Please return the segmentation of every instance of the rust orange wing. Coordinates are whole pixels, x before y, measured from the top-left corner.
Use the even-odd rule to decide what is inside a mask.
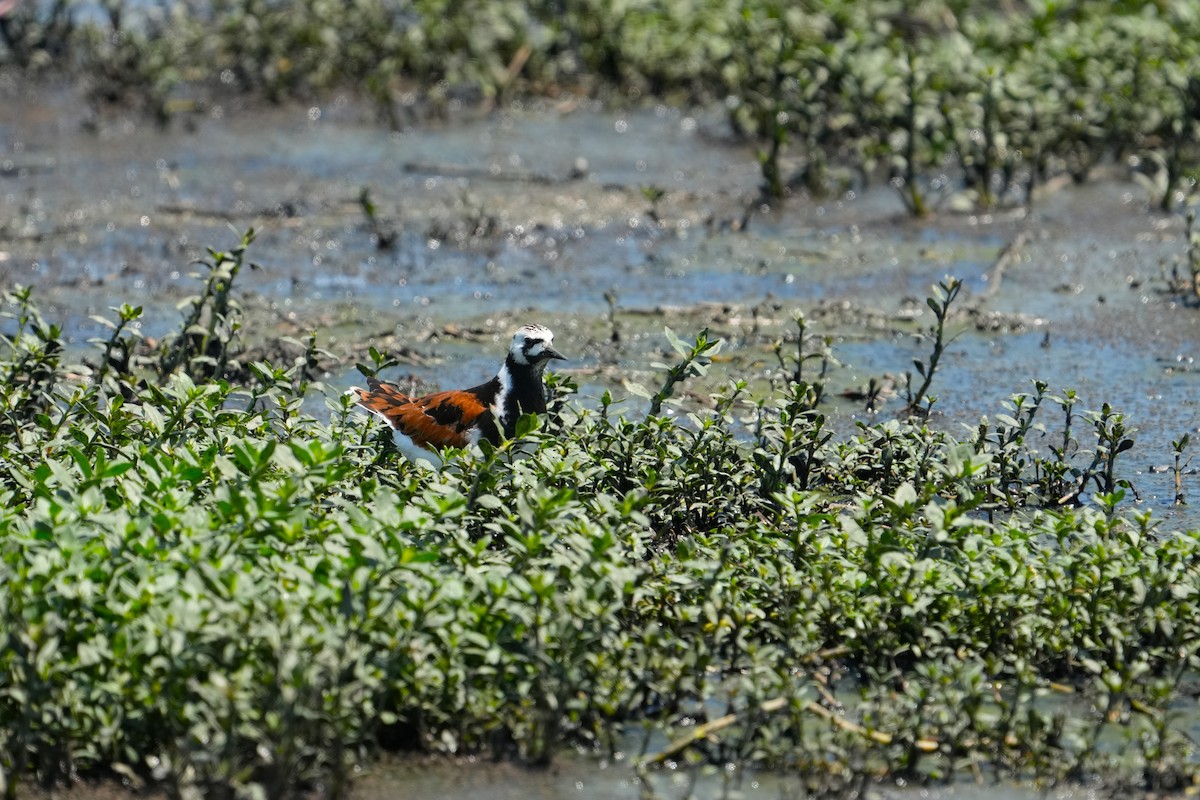
[[[409,437],[415,444],[428,449],[440,449],[446,447],[465,447],[475,440],[471,433],[490,421],[480,417],[491,412],[478,396],[471,391],[453,390],[440,392],[417,398],[408,397],[392,384],[368,378],[368,389],[352,389],[360,405],[382,418],[394,429]]]

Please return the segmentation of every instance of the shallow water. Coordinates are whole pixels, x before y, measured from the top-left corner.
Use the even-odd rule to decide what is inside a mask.
[[[662,108],[609,112],[588,104],[537,104],[396,133],[381,129],[362,108],[344,97],[320,107],[245,108],[237,102],[210,105],[191,130],[160,130],[137,118],[107,118],[88,134],[71,91],[29,94],[12,84],[0,88],[0,285],[33,284],[47,318],[60,321],[79,346],[102,330],[90,317],[124,302],[146,306],[144,333],[157,337],[177,324],[176,302],[198,288],[189,275],[207,245],[227,249],[251,225],[259,231],[250,257],[262,265],[239,276],[252,338],[318,330],[319,342],[347,359],[328,379],[335,390],[353,382],[353,356],[365,341],[395,340],[415,347],[430,363],[398,369],[436,386],[468,385],[493,371],[511,327],[533,318],[553,326],[588,399],[597,397],[610,379],[588,371],[609,357],[606,291],[616,295],[620,372],[641,378],[664,351],[663,323],[685,334],[706,325],[730,339],[736,368],[760,374],[772,365],[768,339],[785,331],[793,308],[807,311],[842,363],[830,381],[856,387],[884,374],[901,375],[929,350],[913,333],[930,322],[921,298],[946,274],[965,280],[965,302],[996,313],[994,331],[962,322],[935,381],[937,423],[962,431],[1037,379],[1079,392],[1081,410],[1110,402],[1141,431],[1124,464],[1144,503],[1173,527],[1197,527],[1199,505],[1174,507],[1170,441],[1200,428],[1200,312],[1167,295],[1162,274],[1183,254],[1182,219],[1151,212],[1135,186],[1116,177],[1048,194],[1029,214],[945,215],[926,221],[909,220],[891,190],[877,187],[830,199],[799,199],[750,215],[748,230],[737,230],[759,182],[753,151],[725,139],[717,113]],[[682,797],[693,776],[661,770],[644,786],[627,765],[568,758],[549,771],[527,771],[508,765],[425,762],[376,767],[357,784],[359,797],[481,799]],[[800,788],[783,777],[747,776],[732,783],[707,774],[696,783],[696,797],[792,797]],[[876,797],[1006,799],[1048,795],[1022,787],[990,784],[943,789],[871,788]],[[397,235],[393,249],[379,250],[357,199],[369,187],[382,228]],[[1003,247],[1023,232],[1030,238],[997,287],[992,265]],[[833,400],[830,409],[844,420],[888,418],[897,403],[870,417],[849,401]],[[428,338],[451,324],[482,332],[475,339]],[[650,185],[667,191],[653,212],[641,189]],[[1200,496],[1195,470],[1184,476],[1187,495]],[[1086,797],[1081,788],[1050,797]]]
[[[801,198],[750,214],[748,229],[738,231],[759,180],[754,153],[726,139],[718,112],[665,108],[609,112],[588,103],[533,104],[396,133],[385,130],[348,97],[315,107],[243,107],[242,101],[211,104],[187,125],[164,131],[136,117],[100,119],[97,133],[86,132],[71,91],[26,93],[10,84],[0,87],[0,196],[8,213],[0,223],[0,283],[34,283],[43,311],[81,345],[102,330],[90,317],[124,302],[146,306],[143,332],[158,337],[178,324],[177,301],[198,289],[192,264],[208,247],[231,248],[251,225],[259,232],[249,257],[262,265],[239,275],[252,338],[318,330],[319,341],[348,360],[329,377],[338,390],[355,379],[351,366],[362,342],[389,336],[418,348],[430,365],[403,369],[432,385],[470,384],[488,376],[516,322],[537,319],[553,326],[580,377],[584,399],[604,391],[603,378],[588,382],[589,368],[609,357],[606,291],[615,294],[623,340],[616,358],[635,377],[663,353],[662,324],[672,324],[684,335],[706,325],[731,339],[736,364],[761,370],[772,364],[765,338],[749,334],[751,308],[761,309],[765,337],[783,334],[793,308],[818,313],[810,331],[830,334],[842,366],[830,377],[834,386],[863,386],[872,376],[901,376],[929,347],[913,334],[932,321],[922,301],[935,281],[952,274],[966,283],[961,301],[997,314],[998,330],[978,330],[963,321],[932,388],[944,425],[972,425],[1036,379],[1079,392],[1081,410],[1109,402],[1140,430],[1125,463],[1144,502],[1175,525],[1197,526],[1200,515],[1173,505],[1171,440],[1200,428],[1200,313],[1167,294],[1164,276],[1183,254],[1183,220],[1151,211],[1134,184],[1113,178],[1046,194],[1030,213],[950,214],[913,222],[887,187],[816,200]],[[392,249],[378,249],[357,197],[369,188],[382,229],[396,236]],[[484,344],[425,340],[447,324],[491,332]],[[1004,246],[1023,233],[1028,241],[994,286],[993,263]],[[666,190],[653,212],[641,189],[652,186]],[[1185,493],[1200,493],[1195,471],[1185,476]],[[862,417],[862,411],[843,401],[834,413]]]
[[[739,770],[710,768],[692,770],[682,767],[649,771],[642,778],[625,760],[613,762],[584,757],[564,757],[547,769],[532,769],[474,759],[453,761],[424,759],[382,763],[356,778],[353,796],[359,800],[423,800],[434,797],[459,800],[680,800],[796,800],[810,796],[800,778]],[[1108,796],[1094,787],[1070,786],[1047,788],[990,780],[979,783],[957,783],[951,786],[914,786],[902,781],[868,785],[859,796],[865,800],[1083,800]]]

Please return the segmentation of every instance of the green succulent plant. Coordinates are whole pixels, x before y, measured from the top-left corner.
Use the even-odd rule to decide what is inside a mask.
[[[679,388],[700,382],[721,341],[703,332],[692,341],[668,332],[662,384],[644,410],[605,395],[596,408],[571,400],[571,381],[553,380],[552,415],[521,420],[515,440],[460,454],[437,472],[407,462],[344,397],[312,379],[315,337],[290,367],[252,361],[245,371],[214,372],[215,349],[238,347],[233,327],[193,321],[196,308],[231,313],[233,283],[211,278],[224,265],[245,262],[249,236],[233,251],[214,251],[200,296],[182,306],[180,337],[199,324],[212,338],[203,353],[140,343],[133,325],[141,309],[124,306],[78,365],[25,288],[4,294],[0,324],[0,783],[5,795],[86,776],[117,776],[177,795],[344,795],[355,767],[382,750],[477,752],[543,764],[568,744],[616,751],[644,731],[640,770],[652,782],[654,763],[751,764],[794,772],[832,792],[886,775],[946,780],[966,771],[1058,781],[1097,772],[1152,792],[1196,780],[1182,707],[1200,650],[1200,533],[1162,531],[1148,513],[1124,508],[1132,424],[1112,408],[1083,412],[1075,395],[1038,384],[961,441],[917,415],[883,420],[834,436],[821,409],[824,350],[814,350],[800,315],[795,349],[779,347],[781,383],[769,396],[751,397],[741,381],[712,391],[708,404],[679,403]],[[936,332],[923,376],[933,377],[941,334]],[[954,293],[949,283],[929,303],[944,312]],[[653,735],[689,733],[658,752]]]

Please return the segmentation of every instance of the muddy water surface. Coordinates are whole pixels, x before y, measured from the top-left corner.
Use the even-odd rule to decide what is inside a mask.
[[[146,306],[145,334],[156,337],[178,324],[175,302],[196,290],[193,261],[210,246],[229,249],[250,226],[259,232],[249,256],[262,266],[239,276],[251,339],[318,330],[320,341],[345,361],[329,375],[336,389],[356,379],[351,366],[367,342],[413,348],[420,356],[408,371],[433,386],[475,382],[493,369],[508,331],[518,321],[538,319],[555,327],[588,396],[596,396],[615,375],[639,375],[662,352],[664,323],[686,334],[707,326],[730,339],[731,371],[750,378],[771,368],[770,340],[785,333],[797,308],[813,317],[812,331],[832,334],[834,354],[845,365],[830,376],[834,389],[863,387],[871,377],[901,377],[929,347],[915,335],[931,322],[922,301],[935,281],[952,274],[966,282],[961,307],[974,306],[983,316],[958,319],[960,331],[933,386],[946,425],[971,424],[1038,379],[1079,393],[1082,408],[1111,403],[1142,431],[1126,464],[1144,501],[1173,523],[1198,524],[1173,506],[1170,441],[1200,426],[1200,376],[1194,363],[1200,341],[1200,313],[1168,293],[1166,277],[1184,255],[1183,219],[1152,212],[1138,186],[1117,176],[1044,194],[1031,212],[944,213],[929,221],[911,221],[887,187],[861,189],[828,199],[795,198],[773,210],[753,205],[758,173],[753,151],[728,140],[718,112],[663,107],[609,112],[586,102],[538,103],[398,132],[386,131],[346,97],[314,107],[255,108],[217,104],[165,131],[137,118],[105,118],[88,133],[71,91],[27,93],[9,84],[0,108],[0,281],[33,284],[45,311],[81,344],[101,329],[89,318],[125,301]],[[615,297],[621,344],[611,345],[605,293]],[[999,253],[1019,236],[1022,243],[1002,271],[994,269]],[[365,188],[377,210],[373,226],[358,199]],[[599,361],[616,362],[620,370],[591,375]],[[864,413],[848,401],[839,410],[847,419]],[[1189,473],[1184,490],[1200,493],[1200,480]],[[448,328],[466,337],[431,336]],[[662,190],[656,202],[642,190]]]
[[[799,779],[728,769],[690,770],[679,768],[651,772],[640,777],[625,763],[566,757],[547,770],[530,770],[508,764],[495,764],[476,760],[453,762],[412,760],[384,764],[361,775],[354,786],[357,800],[424,800],[428,798],[460,798],[464,800],[678,800],[784,800],[809,796]],[[859,796],[865,800],[1081,800],[1100,797],[1095,790],[1072,787],[1039,790],[1002,782],[933,787],[913,787],[901,782],[867,786]]]
[[[29,93],[10,84],[0,88],[0,285],[33,284],[46,317],[60,321],[79,347],[102,330],[90,317],[124,302],[145,306],[144,334],[157,337],[178,324],[177,302],[197,289],[192,262],[209,246],[229,249],[250,226],[259,232],[250,254],[260,266],[239,276],[248,338],[260,341],[311,332],[342,361],[329,364],[328,384],[339,391],[356,380],[352,365],[369,342],[408,350],[395,376],[448,387],[476,382],[494,370],[512,326],[533,319],[554,327],[587,402],[628,375],[650,382],[649,362],[663,358],[665,323],[686,335],[707,326],[730,341],[720,373],[765,380],[774,365],[770,342],[790,330],[792,311],[808,313],[811,331],[829,334],[839,365],[829,375],[834,394],[889,375],[896,380],[929,350],[917,334],[932,322],[923,300],[933,283],[950,274],[966,282],[954,339],[935,382],[937,423],[962,432],[1036,379],[1079,392],[1081,408],[1110,403],[1141,430],[1124,464],[1144,503],[1171,528],[1200,526],[1200,479],[1190,470],[1183,487],[1198,505],[1175,508],[1170,440],[1200,428],[1200,312],[1169,292],[1166,277],[1184,254],[1183,221],[1149,211],[1144,194],[1118,174],[1092,184],[1046,193],[1030,213],[950,214],[913,222],[887,187],[862,189],[832,198],[795,198],[772,210],[753,205],[759,175],[752,150],[727,139],[718,113],[660,107],[618,112],[580,102],[537,104],[389,133],[350,99],[313,107],[257,108],[212,104],[186,124],[162,131],[138,118],[108,118],[88,133],[70,91]],[[362,796],[376,798],[633,798],[650,789],[664,797],[685,796],[690,776],[656,773],[659,784],[643,787],[627,765],[567,760],[548,773],[461,762],[380,767],[361,781]],[[789,797],[801,792],[780,779],[701,777],[697,796]],[[1027,798],[1025,788],[990,786],[921,791],[920,797]],[[896,414],[898,400],[872,415],[850,400],[834,399],[829,408],[843,426]],[[359,200],[365,188],[377,209],[373,225]],[[1022,241],[1001,271],[996,260],[1013,241]],[[915,796],[911,791],[887,786],[878,796]],[[611,342],[610,299],[621,342]]]

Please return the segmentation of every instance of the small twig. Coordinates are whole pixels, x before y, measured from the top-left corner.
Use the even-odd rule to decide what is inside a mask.
[[[642,759],[637,766],[644,767],[674,758],[699,741],[706,740],[714,734],[735,724],[740,716],[732,713],[696,727],[688,734],[673,741],[661,750]],[[808,712],[827,720],[842,729],[883,745],[889,745],[895,740],[891,734],[862,726],[827,708],[814,701],[809,701],[802,707]],[[758,709],[763,713],[774,713],[787,707],[788,698],[773,698],[762,703]],[[924,752],[933,752],[939,749],[939,742],[923,737],[914,743],[915,748]]]
[[[570,182],[573,178],[566,176],[561,177],[521,170],[505,170],[493,171],[488,167],[482,167],[434,162],[406,162],[401,167],[406,173],[417,174],[437,175],[456,178],[475,179],[482,181],[506,181],[546,185],[553,185]]]
[[[1001,250],[987,274],[987,288],[980,294],[978,299],[972,307],[976,308],[998,292],[1005,270],[1018,259],[1020,253],[1028,243],[1031,235],[1026,231],[1022,231],[1006,246]]]
[[[738,721],[738,715],[731,713],[696,727],[688,734],[673,741],[663,749],[647,756],[641,760],[640,766],[644,766],[665,761],[678,755],[690,747],[693,743],[707,738],[711,735],[732,725]],[[787,698],[773,698],[762,703],[760,709],[765,713],[773,713],[787,706]]]
[[[894,737],[888,733],[864,727],[820,705],[814,701],[809,701],[804,706],[805,710],[829,721],[841,729],[854,733],[880,744],[889,745],[894,741]],[[915,741],[915,747],[924,752],[934,752],[940,747],[936,740],[923,738]]]

